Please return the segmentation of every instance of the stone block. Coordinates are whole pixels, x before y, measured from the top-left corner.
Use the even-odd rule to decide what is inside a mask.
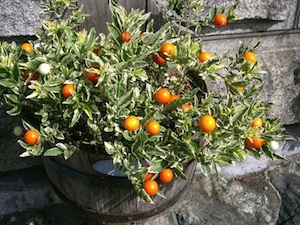
[[[15,1],[7,0],[2,0],[0,3],[1,12],[0,10],[0,28],[1,26],[0,35],[1,37],[20,36],[31,36],[35,35],[36,30],[40,24],[39,18],[40,4],[43,0],[26,0],[28,1],[20,0],[13,0]]]

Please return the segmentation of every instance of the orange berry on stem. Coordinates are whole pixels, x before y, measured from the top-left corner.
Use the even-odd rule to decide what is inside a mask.
[[[203,63],[212,57],[212,55],[208,52],[201,52],[198,57],[198,60]]]
[[[201,117],[198,124],[201,131],[202,130],[204,132],[209,132],[207,133],[214,131],[216,127],[216,122],[215,118],[210,115],[203,115],[205,116]]]
[[[149,121],[151,122],[147,123],[146,128],[147,132],[151,135],[156,135],[160,133],[160,124],[156,121],[152,120],[154,121]]]
[[[158,103],[162,104],[166,104],[170,101],[171,95],[170,91],[166,88],[160,88],[155,94],[155,98]]]
[[[174,100],[176,99],[180,99],[180,97],[179,96],[175,94],[171,94],[170,97],[170,99],[168,103],[169,103]]]
[[[166,61],[166,60],[157,54],[155,53],[152,54],[152,59],[156,64],[161,65],[167,62]]]
[[[191,109],[191,105],[187,103],[184,103],[186,104],[182,105],[180,109],[184,111],[187,111]]]
[[[247,146],[257,149],[263,146],[263,145],[265,141],[265,140],[259,137],[251,137],[251,139],[247,138],[246,139],[245,141]],[[256,129],[257,130],[253,130],[252,134],[255,135],[260,135],[261,133],[261,131]]]
[[[140,125],[140,123],[139,119],[135,116],[131,115],[132,116],[129,116],[125,119],[123,124],[126,130],[130,131],[134,131],[138,129],[139,129]]]
[[[119,36],[121,41],[124,42],[129,42],[131,39],[131,35],[128,31],[124,31],[119,35],[121,36]]]
[[[72,92],[74,92],[75,88],[76,87],[72,84],[65,84],[62,89],[62,95],[66,98],[68,98],[72,96]]]
[[[29,43],[24,43],[21,45],[21,49],[22,49],[28,53],[31,54],[33,51],[33,46]]]
[[[168,168],[165,168],[167,169],[163,169],[160,173],[159,176],[160,180],[164,183],[168,183],[172,181],[173,179],[173,175],[174,177],[172,170]]]
[[[36,144],[39,140],[40,135],[39,134],[36,130],[27,130],[24,135],[24,139],[27,144],[32,145]]]
[[[143,188],[145,191],[149,196],[153,196],[156,195],[156,194],[158,190],[158,185],[156,181],[154,180],[146,180],[143,185]]]
[[[257,58],[255,53],[249,51],[249,52],[244,53],[243,58],[248,62],[249,62],[253,63],[257,61]]]
[[[251,126],[254,127],[254,126],[257,127],[262,127],[263,125],[263,119],[259,117],[256,118],[252,121]]]
[[[175,45],[169,42],[167,42],[163,44],[160,49],[160,56],[164,58],[165,59],[170,56],[171,56],[171,57],[176,55],[176,49]]]
[[[99,74],[95,73],[96,72],[92,72],[86,71],[86,75],[89,80],[94,83],[98,83],[97,82],[99,78]],[[99,67],[93,66],[90,68],[99,69]]]
[[[217,14],[214,18],[214,23],[216,26],[223,27],[227,24],[227,16],[223,14]]]

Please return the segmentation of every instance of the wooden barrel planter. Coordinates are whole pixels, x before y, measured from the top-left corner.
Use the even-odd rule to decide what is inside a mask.
[[[56,193],[66,204],[70,206],[76,211],[84,216],[96,221],[117,222],[126,222],[146,219],[164,211],[177,202],[191,181],[196,167],[196,161],[187,165],[184,171],[189,180],[182,180],[176,177],[171,183],[165,184],[160,184],[160,190],[166,195],[165,199],[158,196],[153,197],[154,204],[147,203],[139,199],[130,181],[124,176],[117,174],[110,174],[108,165],[112,165],[112,160],[97,154],[81,151],[74,154],[66,161],[61,157],[41,157],[46,171]],[[107,171],[102,173],[93,169],[94,163],[101,164],[103,161],[103,169]]]

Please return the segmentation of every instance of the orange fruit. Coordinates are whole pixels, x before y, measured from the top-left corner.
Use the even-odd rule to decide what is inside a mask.
[[[166,58],[171,56],[171,57],[176,55],[176,49],[175,45],[169,42],[167,42],[163,44],[160,49],[160,56],[164,58],[165,60]]]
[[[187,103],[184,103],[186,104],[182,105],[180,109],[184,111],[187,111],[191,109],[191,105]]]
[[[156,121],[153,120],[153,121],[148,122],[146,126],[146,128],[147,132],[151,135],[156,135],[160,133],[160,124]]]
[[[152,173],[147,173],[144,179],[145,181],[150,180],[153,178],[154,174]]]
[[[207,52],[201,52],[198,57],[198,60],[203,63],[212,57],[211,53]]]
[[[166,61],[166,60],[157,54],[155,53],[153,53],[152,56],[152,60],[157,64],[161,65],[167,62]]]
[[[211,132],[215,130],[216,126],[216,122],[215,118],[210,115],[203,115],[205,116],[201,117],[198,124],[201,131],[202,130],[204,132]]]
[[[95,48],[95,50],[94,48],[92,52],[96,54],[97,56],[99,53],[100,49],[99,48]]]
[[[248,138],[246,138],[246,145],[253,148],[257,149],[263,146],[263,145],[265,141],[264,139],[257,137],[251,137],[252,140],[251,140]],[[260,135],[261,133],[261,131],[257,130],[253,130],[252,134],[255,135]]]
[[[32,145],[36,144],[39,140],[40,135],[39,134],[36,130],[27,130],[24,135],[24,139],[27,144]]]
[[[129,116],[125,119],[123,124],[126,130],[130,131],[134,131],[136,130],[140,127],[140,123],[139,119],[135,116],[131,115],[132,116]]]
[[[131,34],[127,31],[123,31],[120,35],[119,37],[122,42],[129,42],[131,39]]]
[[[167,169],[163,169],[160,173],[159,176],[160,180],[164,183],[168,183],[172,181],[173,179],[173,175],[174,177],[172,170],[168,168],[165,168]]]
[[[21,49],[22,49],[28,53],[31,54],[33,51],[33,46],[29,43],[24,43],[21,45]]]
[[[160,88],[155,94],[155,98],[158,103],[162,104],[166,104],[170,101],[171,95],[170,91],[166,88]]]
[[[227,16],[223,14],[217,14],[214,18],[214,23],[216,26],[223,27],[227,24]]]
[[[175,94],[171,94],[170,97],[170,99],[168,103],[169,103],[174,100],[176,99],[180,99],[180,97],[179,96]]]
[[[92,72],[86,71],[86,75],[89,80],[94,83],[97,83],[99,76],[100,75],[94,72]],[[92,68],[99,69],[99,67],[93,66],[92,67]]]
[[[243,58],[248,62],[249,62],[253,63],[257,61],[257,58],[255,53],[249,51],[249,52],[244,53]]]
[[[62,95],[66,98],[68,98],[72,96],[72,92],[74,92],[75,88],[76,87],[72,84],[65,84],[62,89]]]
[[[254,126],[257,127],[262,127],[263,125],[263,119],[259,117],[257,118],[256,118],[252,121],[251,126],[254,127]]]
[[[237,87],[237,88],[239,92],[239,93],[243,93],[244,91],[244,87]],[[232,95],[236,95],[236,93],[232,90],[230,90],[230,91]]]
[[[145,177],[144,180],[146,181],[147,180],[151,180],[153,178],[154,174],[155,173],[148,172]],[[146,167],[146,168],[150,166],[148,165],[143,166]]]
[[[26,70],[24,74],[24,78],[26,81],[29,77],[30,76],[31,76],[30,81],[37,80],[39,76],[39,73],[36,71],[34,71]],[[32,72],[33,74],[31,77]]]
[[[146,180],[143,185],[143,188],[148,195],[152,196],[156,195],[156,194],[158,190],[158,185],[156,181],[154,180]]]

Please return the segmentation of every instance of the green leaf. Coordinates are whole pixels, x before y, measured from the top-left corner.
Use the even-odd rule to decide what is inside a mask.
[[[117,103],[118,107],[122,108],[126,108],[130,103],[131,105],[131,101],[133,96],[133,90],[131,90],[129,91],[119,99]]]
[[[104,142],[104,146],[107,153],[110,155],[114,154],[116,150],[115,146],[113,144],[109,142]]]
[[[90,31],[84,43],[84,45],[86,50],[90,49],[92,45],[94,40],[95,40],[96,32],[95,28],[93,27]]]
[[[92,111],[89,105],[87,104],[83,104],[83,110],[87,116],[88,116],[90,120],[93,120]]]
[[[162,112],[165,114],[170,112],[174,110],[188,102],[191,101],[200,89],[198,88],[196,88],[186,94],[183,98],[177,99],[174,100],[167,104],[165,108],[164,108]]]
[[[175,173],[180,179],[187,180],[187,176],[185,175],[183,171],[175,167],[174,169],[173,167],[173,170]]]
[[[127,140],[129,141],[133,141],[134,140],[132,136],[130,135],[131,133],[126,130],[125,129],[122,133],[123,137]]]
[[[137,139],[132,145],[131,147],[131,151],[134,153],[138,152],[139,150],[143,145],[143,141],[141,139]]]
[[[51,148],[45,151],[44,156],[57,156],[63,154],[63,151],[61,149],[57,148],[53,147],[55,148]]]
[[[56,147],[62,150],[63,151],[67,151],[67,145],[63,143],[58,143],[57,142]]]
[[[11,116],[16,116],[20,114],[22,110],[22,107],[20,105],[16,105],[11,109],[6,112]]]
[[[212,170],[212,166],[211,163],[201,161],[202,162],[199,162],[200,167],[201,171],[205,174],[203,175],[207,175],[210,174]]]
[[[9,79],[1,79],[0,81],[0,85],[7,88],[11,88],[10,89],[15,87],[16,85],[17,87],[17,82],[13,80]]]
[[[153,29],[154,21],[153,19],[149,21],[146,26],[146,32],[150,33],[154,32],[154,27]]]
[[[19,101],[18,96],[17,96],[13,94],[5,94],[4,97],[5,101],[10,104],[19,104]]]
[[[267,145],[263,145],[262,148],[263,153],[269,158],[272,159],[274,159],[273,154],[273,153],[269,148]]]
[[[165,161],[161,159],[156,160],[155,162],[151,163],[151,164],[148,169],[150,172],[154,173],[158,173],[163,169],[167,167],[168,163]]]
[[[64,157],[66,161],[72,154],[73,156],[73,153],[77,150],[76,146],[74,146],[70,145],[70,147],[69,145],[66,151],[64,151]]]
[[[145,44],[145,46],[153,46],[163,37],[170,27],[170,23],[167,23],[163,25]]]
[[[119,36],[121,32],[114,24],[108,24],[107,27],[109,32],[112,36],[116,43],[118,43],[119,46],[120,44],[121,43],[117,40],[119,40]]]
[[[142,187],[141,189],[137,189],[138,193],[138,196],[146,202],[152,204],[154,204],[153,200],[151,198],[145,191]]]
[[[178,108],[188,102],[191,101],[191,98],[183,98],[179,99],[176,99],[172,101],[166,105],[162,112],[165,113],[165,114],[170,112]]]
[[[70,123],[69,127],[73,127],[79,120],[83,112],[83,110],[78,108],[77,108],[73,110],[75,111],[74,112],[71,123]]]

